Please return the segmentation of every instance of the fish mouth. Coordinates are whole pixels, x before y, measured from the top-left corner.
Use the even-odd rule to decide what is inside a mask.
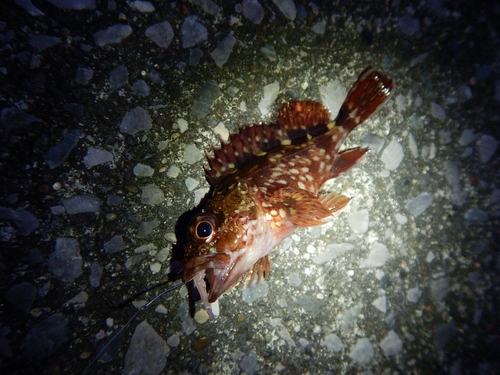
[[[230,288],[232,284],[228,283],[231,278],[229,277],[231,268],[231,255],[224,253],[217,253],[191,259],[186,262],[184,269],[184,281],[192,280],[200,295],[200,297],[208,314],[213,318],[214,316],[211,304],[215,302],[226,290]]]

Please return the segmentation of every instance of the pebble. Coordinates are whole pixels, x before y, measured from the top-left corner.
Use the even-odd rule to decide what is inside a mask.
[[[44,35],[36,35],[29,38],[28,39],[28,43],[39,52],[43,52],[45,50],[61,43],[62,42],[60,38],[59,37]]]
[[[387,311],[387,303],[386,296],[384,295],[375,299],[372,303],[373,306],[378,310],[385,314]]]
[[[180,168],[178,168],[178,167],[174,165],[170,167],[167,172],[167,176],[171,178],[177,178],[180,173]]]
[[[466,211],[464,216],[467,221],[471,222],[480,223],[485,222],[489,220],[489,217],[487,213],[482,210],[478,208],[471,208]]]
[[[224,37],[224,38],[218,45],[210,54],[218,67],[220,68],[226,63],[233,48],[236,42],[236,38],[233,35],[229,34]]]
[[[368,134],[362,135],[362,142],[361,147],[365,148],[369,148],[371,152],[372,151],[378,154],[382,150],[385,143],[385,142],[384,138],[378,136],[373,134]]]
[[[350,352],[349,357],[354,360],[357,364],[362,366],[366,365],[372,361],[374,357],[374,351],[373,347],[368,338],[362,338],[357,341],[355,345]]]
[[[99,47],[103,47],[109,44],[113,44],[120,43],[124,39],[130,36],[133,31],[129,25],[117,24],[109,27],[105,29],[99,31],[94,34],[94,38],[95,42]]]
[[[197,21],[197,16],[192,15],[185,18],[181,27],[181,32],[182,48],[189,48],[207,39],[207,28]]]
[[[123,65],[120,65],[113,69],[109,74],[110,90],[114,91],[115,90],[124,86],[128,84],[129,74],[127,67]]]
[[[80,67],[76,69],[75,82],[82,85],[87,85],[93,77],[94,73],[93,69]]]
[[[463,130],[460,137],[458,141],[461,146],[466,146],[473,142],[476,138],[476,135],[475,135],[473,130],[467,128]]]
[[[85,291],[82,291],[79,293],[68,301],[67,300],[67,304],[85,304],[88,300],[89,296],[88,295]]]
[[[192,106],[190,111],[192,116],[198,119],[201,119],[207,116],[213,103],[222,93],[218,85],[215,81],[206,81],[203,85],[197,92],[194,98]]]
[[[194,318],[196,322],[202,324],[209,320],[209,316],[205,309],[201,309],[195,312]]]
[[[53,353],[63,344],[68,340],[68,327],[67,329],[68,320],[61,313],[56,313],[47,318],[46,319],[29,330],[25,337],[23,346],[26,354],[26,358],[31,361],[37,361]]]
[[[301,285],[302,281],[299,275],[300,274],[294,273],[290,275],[289,275],[287,279],[289,285],[294,287],[298,287]]]
[[[145,34],[147,37],[160,47],[166,49],[168,48],[172,41],[174,36],[174,32],[171,25],[168,21],[163,21],[165,22],[158,23],[151,26],[146,29]]]
[[[127,247],[121,235],[114,235],[109,241],[104,243],[104,248],[107,254],[112,254],[120,251],[125,249]]]
[[[138,227],[137,236],[140,238],[144,238],[153,233],[159,226],[159,221],[155,219],[154,219],[150,221],[141,222]]]
[[[40,226],[40,222],[33,213],[26,210],[16,210],[11,208],[0,206],[0,219],[4,219],[12,221],[21,235],[26,236],[30,235],[32,233]]]
[[[151,264],[150,265],[150,271],[154,274],[160,272],[161,268],[162,267],[160,263],[156,262]]]
[[[269,291],[269,287],[265,279],[262,279],[258,282],[254,282],[249,286],[243,289],[242,294],[242,300],[247,303],[252,303],[259,299],[267,296]]]
[[[46,153],[42,154],[44,158],[50,169],[53,169],[61,165],[62,165],[78,142],[83,135],[83,132],[79,130],[69,130],[59,144],[50,148]]]
[[[95,0],[47,0],[48,2],[57,7],[61,9],[70,10],[82,10],[86,9],[89,10],[93,10],[96,8],[95,4]]]
[[[189,177],[185,179],[185,184],[189,192],[193,191],[199,184],[199,181],[194,179],[190,177]]]
[[[386,356],[393,356],[398,354],[402,351],[403,347],[403,343],[402,341],[396,333],[392,330],[390,331],[389,331],[386,337],[380,342],[380,346],[382,350]]]
[[[398,21],[398,25],[402,32],[406,35],[410,36],[415,34],[420,31],[420,24],[419,20],[410,16],[406,15],[404,16],[399,18]]]
[[[448,294],[450,281],[448,277],[443,277],[438,279],[434,280],[430,283],[431,294],[434,299],[438,301],[442,301],[446,296]]]
[[[131,87],[132,93],[137,96],[141,97],[145,97],[149,95],[150,91],[150,87],[149,86],[144,80],[140,79],[139,78]]]
[[[355,247],[353,244],[347,243],[340,243],[338,244],[330,244],[326,246],[326,250],[322,253],[313,258],[313,264],[320,265],[341,256]]]
[[[134,135],[140,131],[149,131],[152,127],[152,122],[149,114],[147,110],[141,107],[136,107],[125,115],[120,124],[119,127],[120,132],[131,135]]]
[[[110,151],[90,147],[87,149],[87,153],[83,160],[83,162],[87,168],[91,168],[98,165],[111,162],[113,161],[113,155]]]
[[[243,356],[238,365],[241,371],[242,371],[246,374],[251,375],[258,372],[260,368],[258,364],[257,358],[256,354],[252,353],[248,355]]]
[[[329,350],[333,352],[338,353],[344,349],[346,347],[338,336],[334,334],[328,334],[327,336],[326,334],[321,344],[321,345],[325,347]]]
[[[106,202],[108,206],[118,206],[121,204],[121,200],[122,200],[120,196],[116,194],[112,194],[108,195]]]
[[[277,97],[280,91],[280,86],[279,82],[274,82],[263,87],[263,97],[259,103],[258,107],[262,115],[265,116],[270,112],[269,107],[273,104]]]
[[[400,143],[393,139],[387,146],[382,153],[380,159],[384,164],[386,169],[390,171],[398,168],[402,161],[404,157],[404,152],[403,148]]]
[[[417,287],[416,287],[408,290],[407,295],[407,300],[413,303],[417,303],[420,298],[422,291]]]
[[[61,237],[56,239],[55,251],[50,254],[48,260],[47,264],[53,274],[61,281],[67,283],[71,283],[78,277],[82,275],[82,258],[80,254],[80,249],[78,241],[73,238],[65,238]]]
[[[453,323],[449,323],[445,324],[442,324],[436,328],[434,335],[434,345],[437,350],[441,350],[445,349],[448,343],[454,338],[455,338],[458,333],[457,329]]]
[[[215,134],[217,134],[223,139],[221,140],[227,141],[229,138],[229,131],[221,121],[213,130]]]
[[[0,127],[8,129],[21,128],[34,122],[45,123],[44,121],[38,118],[27,113],[21,109],[14,107],[7,107],[2,110],[0,120]]]
[[[103,268],[95,261],[91,263],[90,270],[89,282],[90,286],[95,288],[99,287],[101,279],[103,272]]]
[[[153,206],[156,205],[163,203],[165,199],[164,193],[163,192],[157,185],[153,184],[149,184],[141,188],[142,189],[141,202],[144,204]]]
[[[293,21],[296,17],[297,10],[295,4],[293,0],[273,0],[273,3],[276,5],[286,18]]]
[[[434,102],[432,102],[431,105],[431,115],[435,118],[441,121],[443,121],[447,118],[446,113],[443,107],[440,105]]]
[[[77,195],[67,199],[65,199],[61,202],[65,209],[67,213],[71,215],[75,214],[84,213],[94,213],[98,212],[100,207],[101,203],[99,199],[92,195]]]
[[[319,35],[324,35],[326,31],[326,26],[327,22],[325,18],[324,18],[313,25],[312,30],[313,32]]]
[[[398,223],[398,224],[403,225],[407,224],[408,220],[408,219],[405,215],[398,213],[396,213],[395,218]]]
[[[489,135],[483,135],[479,137],[477,144],[481,163],[485,163],[489,162],[498,149],[499,143],[495,138]]]
[[[134,252],[137,254],[156,251],[157,247],[154,244],[150,243],[148,244],[142,245],[134,249]]]
[[[149,177],[153,176],[154,172],[154,170],[153,168],[149,166],[144,164],[138,163],[138,164],[134,166],[133,171],[134,175],[138,177]]]
[[[256,0],[243,0],[242,5],[242,11],[244,16],[248,19],[255,24],[260,24],[264,17],[265,12],[264,9],[260,3]]]
[[[369,253],[367,259],[360,262],[360,268],[374,268],[383,266],[387,262],[390,257],[389,249],[383,244],[378,242],[374,242],[372,246]]]
[[[270,61],[277,61],[277,54],[276,50],[273,46],[269,44],[265,44],[260,50]]]
[[[203,54],[202,50],[197,47],[190,49],[190,53],[188,63],[192,66],[196,66],[199,62]]]
[[[15,285],[10,288],[5,292],[4,296],[7,301],[18,308],[25,313],[29,313],[31,310],[37,294],[37,289],[33,284],[26,282],[19,284]]]
[[[460,179],[460,172],[459,168],[457,164],[448,160],[443,163],[444,168],[444,172],[445,178],[447,182],[451,189],[451,199],[454,204],[460,207],[464,204],[467,197],[467,193],[462,190],[462,185]]]
[[[195,144],[189,144],[184,147],[184,161],[189,164],[193,164],[199,161],[203,158],[203,153],[197,148]]]
[[[32,4],[31,0],[15,0],[15,4],[20,6],[27,12],[32,16],[36,17],[39,16],[43,16],[45,15],[42,11],[37,8]]]
[[[349,214],[347,218],[349,226],[354,233],[361,234],[367,232],[369,224],[369,214],[367,209],[363,209]]]
[[[430,207],[434,200],[434,194],[429,192],[423,192],[416,197],[407,201],[405,207],[415,218],[419,216],[424,212]]]
[[[176,334],[172,334],[167,340],[167,344],[171,347],[177,347],[180,343],[180,337]]]
[[[408,144],[410,152],[414,159],[417,159],[419,156],[418,146],[416,140],[412,134],[410,132],[408,135]]]
[[[129,347],[125,356],[125,367],[123,373],[131,375],[132,374],[155,375],[161,373],[166,366],[169,349],[166,342],[161,337],[145,319],[136,328],[132,337]]]
[[[130,4],[132,8],[133,8],[140,12],[145,13],[150,13],[155,11],[155,8],[153,4],[148,1],[132,1]]]

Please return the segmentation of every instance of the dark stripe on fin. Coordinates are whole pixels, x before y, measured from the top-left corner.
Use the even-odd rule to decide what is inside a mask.
[[[393,80],[373,68],[367,68],[360,76],[350,91],[341,107],[335,121],[337,126],[341,126],[348,131],[350,131],[363,122],[380,108],[388,99],[395,89]]]

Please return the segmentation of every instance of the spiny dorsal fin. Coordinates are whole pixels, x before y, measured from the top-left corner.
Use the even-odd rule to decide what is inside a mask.
[[[257,155],[274,150],[283,145],[303,142],[309,137],[313,137],[325,133],[327,129],[327,125],[330,120],[330,112],[320,103],[312,101],[288,101],[279,109],[277,123],[268,124],[254,124],[250,126],[241,127],[238,133],[231,133],[228,142],[221,141],[221,147],[212,146],[214,156],[206,155],[210,167],[205,167],[206,179],[214,187],[220,179],[235,172],[238,168]]]

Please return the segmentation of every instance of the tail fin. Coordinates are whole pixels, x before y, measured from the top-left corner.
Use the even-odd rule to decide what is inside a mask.
[[[376,112],[381,105],[385,103],[395,88],[393,80],[373,68],[367,68],[359,77],[357,81],[351,89],[340,109],[335,121],[337,126],[341,126],[348,131],[350,131],[363,122],[375,112]]]

